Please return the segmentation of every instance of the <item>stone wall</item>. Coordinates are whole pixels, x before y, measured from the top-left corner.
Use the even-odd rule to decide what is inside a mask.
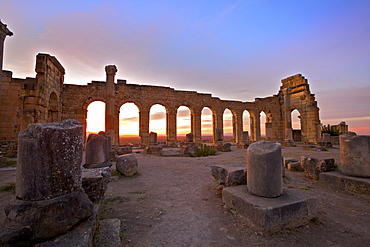
[[[191,129],[196,143],[201,143],[201,112],[204,107],[210,108],[213,116],[213,137],[217,128],[223,130],[223,114],[225,109],[229,109],[232,113],[233,125],[233,141],[237,144],[242,142],[243,122],[243,113],[246,109],[250,115],[250,140],[255,141],[261,140],[260,119],[261,112],[266,113],[266,139],[273,141],[284,141],[291,130],[291,121],[289,117],[292,110],[296,109],[301,113],[302,135],[302,141],[308,143],[316,143],[320,136],[320,128],[319,111],[314,95],[310,93],[308,82],[302,75],[296,75],[282,80],[282,85],[277,95],[264,98],[256,98],[254,102],[246,102],[227,100],[222,100],[209,94],[178,90],[168,87],[129,84],[124,80],[115,80],[116,67],[112,64],[106,67],[107,81],[93,81],[85,85],[63,84],[64,69],[55,57],[45,54],[38,54],[36,61],[36,78],[16,79],[12,78],[11,72],[7,72],[4,87],[12,92],[7,91],[8,103],[2,101],[0,116],[12,116],[8,123],[0,124],[0,138],[8,140],[16,138],[18,132],[24,130],[30,123],[53,122],[68,119],[75,119],[84,124],[84,129],[86,133],[87,106],[94,101],[102,101],[106,103],[106,131],[110,133],[114,144],[118,144],[119,136],[119,108],[126,103],[134,103],[139,109],[139,133],[142,145],[147,145],[149,141],[149,116],[151,105],[160,104],[166,108],[167,130],[167,144],[173,144],[177,142],[176,123],[177,111],[180,106],[187,106],[191,113]]]

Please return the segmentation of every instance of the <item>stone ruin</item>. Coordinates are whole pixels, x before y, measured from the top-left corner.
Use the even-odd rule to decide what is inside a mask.
[[[109,134],[110,133],[103,132],[99,132],[99,134],[90,134],[87,139],[86,144],[86,162],[84,165],[85,168],[96,168],[101,167],[112,166],[112,163],[108,162],[110,158],[114,157],[114,153],[112,153],[112,145],[111,138]]]
[[[80,242],[86,246],[91,245],[97,228],[96,214],[99,203],[102,199],[107,188],[107,184],[110,180],[110,168],[88,169],[82,173],[83,131],[83,125],[75,120],[66,120],[61,122],[30,124],[26,130],[19,133],[18,157],[16,175],[16,196],[5,209],[6,218],[0,228],[0,243],[17,246],[26,246],[56,238],[45,244],[45,246],[52,246],[57,242],[61,244]]]
[[[263,235],[268,235],[285,229],[299,226],[308,222],[316,216],[316,198],[303,193],[288,189],[283,189],[283,171],[281,149],[281,145],[277,143],[263,141],[261,142],[256,142],[250,145],[247,150],[247,164],[246,168],[247,178],[247,185],[240,185],[231,187],[227,187],[222,190],[222,199],[227,207],[235,210],[242,215],[247,218],[250,225],[259,233]]]
[[[0,65],[0,120],[0,140],[10,147],[17,139],[18,133],[26,129],[28,125],[32,123],[55,122],[70,119],[75,119],[83,124],[84,133],[86,136],[86,127],[87,109],[90,103],[97,101],[102,101],[106,103],[105,130],[112,139],[112,143],[119,148],[119,115],[120,107],[126,103],[133,103],[139,108],[139,128],[140,146],[145,147],[150,144],[150,109],[155,104],[160,104],[166,108],[167,136],[166,145],[173,146],[177,144],[177,111],[180,106],[187,106],[191,113],[191,129],[195,145],[202,144],[202,130],[201,123],[202,109],[207,107],[212,111],[213,143],[222,142],[224,133],[223,114],[226,109],[230,110],[232,114],[233,137],[231,143],[245,147],[247,141],[243,133],[243,114],[246,110],[250,116],[250,126],[249,139],[254,142],[262,140],[260,115],[263,111],[266,116],[266,140],[284,142],[289,145],[294,144],[295,139],[292,127],[291,112],[296,109],[300,112],[301,128],[299,132],[299,141],[306,143],[317,143],[321,137],[321,126],[319,116],[319,110],[314,94],[311,94],[307,79],[300,74],[288,77],[282,80],[277,94],[266,98],[257,98],[252,102],[246,102],[230,100],[222,100],[209,94],[192,91],[182,91],[167,87],[130,84],[121,79],[115,80],[117,69],[116,65],[107,65],[105,69],[106,81],[93,81],[85,85],[64,84],[65,69],[56,57],[40,52],[36,57],[35,69],[36,75],[23,79],[13,78],[12,71],[3,71]],[[5,37],[12,35],[7,26],[0,22],[0,47],[2,51]],[[0,52],[0,61],[2,66],[3,53]]]
[[[352,135],[342,135],[339,137],[340,141],[340,171],[324,173],[319,173],[319,179],[320,181],[336,188],[348,191],[352,193],[370,195],[370,136]]]

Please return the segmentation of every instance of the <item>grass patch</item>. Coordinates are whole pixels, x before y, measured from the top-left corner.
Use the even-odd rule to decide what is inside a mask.
[[[302,187],[299,189],[306,190],[310,190],[310,188],[306,187]]]
[[[146,192],[140,191],[133,191],[129,192],[129,194],[143,194]]]
[[[143,200],[147,199],[147,197],[141,196],[136,199],[138,200]]]
[[[111,174],[111,176],[122,176],[122,172],[121,174],[118,170],[115,169],[112,169]]]
[[[102,204],[106,204],[105,205],[110,203],[117,202],[127,202],[131,200],[129,197],[117,196],[118,197],[113,197],[105,199],[102,203]]]
[[[196,153],[195,152],[194,157],[203,157],[212,155],[216,155],[217,151],[218,150],[216,150],[210,146],[208,146],[204,144],[205,145],[200,146]]]
[[[341,170],[341,165],[339,163],[335,163],[334,166],[335,166],[334,170],[337,171]]]
[[[8,192],[15,193],[15,182],[10,182],[5,185],[3,186],[0,186],[0,192]]]

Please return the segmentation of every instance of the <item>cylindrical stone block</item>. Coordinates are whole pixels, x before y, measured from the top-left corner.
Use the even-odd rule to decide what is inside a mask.
[[[280,144],[266,141],[259,141],[261,142],[256,142],[250,145],[247,150],[247,185],[248,191],[252,194],[263,197],[277,197],[283,194],[282,173],[282,153]]]
[[[340,154],[341,172],[346,175],[350,176],[365,177],[370,177],[370,136],[360,136],[340,135]]]
[[[66,121],[51,123],[44,123],[30,124],[26,130],[19,133],[18,156],[16,178],[16,196],[21,199],[34,201],[48,199],[66,194],[81,188],[81,168],[83,144],[83,128],[82,124],[75,120],[64,120]]]
[[[86,145],[86,164],[100,164],[105,162],[108,161],[109,156],[108,151],[108,138],[103,134],[90,134],[87,140]]]

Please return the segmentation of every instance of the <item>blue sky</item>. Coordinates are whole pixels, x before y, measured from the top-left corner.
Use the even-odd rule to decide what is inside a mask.
[[[256,0],[234,1],[139,1],[92,1],[0,0],[0,17],[15,35],[6,39],[4,69],[13,71],[14,77],[34,76],[35,55],[41,51],[56,56],[66,69],[66,83],[85,84],[93,80],[105,80],[104,65],[115,64],[118,68],[117,79],[127,79],[129,83],[169,86],[178,89],[210,93],[222,99],[252,101],[257,97],[270,96],[278,92],[281,79],[299,73],[304,75],[309,81],[311,90],[316,96],[320,109],[320,117],[324,124],[335,124],[345,120],[351,129],[361,134],[370,134],[370,0],[343,1],[339,0],[301,1]]]

